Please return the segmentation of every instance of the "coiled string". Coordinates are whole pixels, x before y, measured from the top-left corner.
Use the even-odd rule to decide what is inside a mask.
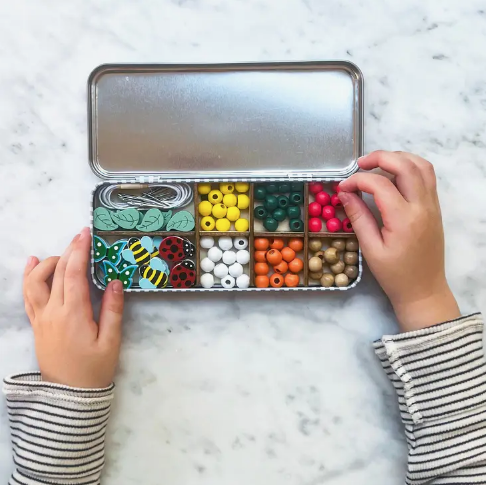
[[[167,209],[184,207],[191,203],[194,196],[193,191],[190,185],[186,183],[180,183],[164,184],[160,183],[158,184],[137,184],[107,185],[101,188],[98,193],[99,200],[103,206],[114,209],[139,208],[152,208]],[[125,192],[117,193],[118,201],[113,199],[113,192],[116,190],[135,189],[150,188],[141,194],[130,194]]]

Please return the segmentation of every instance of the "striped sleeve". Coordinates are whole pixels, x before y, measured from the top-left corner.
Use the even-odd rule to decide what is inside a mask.
[[[100,477],[104,462],[104,453],[105,431],[109,417],[114,385],[103,389],[79,389],[43,382],[39,373],[27,373],[5,378],[3,390],[6,396],[13,449],[13,458],[16,468],[8,485],[95,485],[100,483]]]
[[[406,483],[410,485],[429,483],[436,485],[486,484],[486,363],[483,347],[483,322],[480,313],[453,320],[420,330],[393,336],[385,336],[374,344],[375,351],[398,396],[399,407],[409,449]]]

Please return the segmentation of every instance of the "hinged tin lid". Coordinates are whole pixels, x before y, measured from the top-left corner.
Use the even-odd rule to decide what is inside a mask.
[[[363,136],[363,78],[357,66],[343,61],[320,62],[189,65],[103,65],[93,71],[89,79],[89,137],[90,161],[93,171],[102,178],[132,179],[147,175],[167,179],[259,179],[288,178],[318,179],[348,176],[357,170],[357,158],[362,154]]]

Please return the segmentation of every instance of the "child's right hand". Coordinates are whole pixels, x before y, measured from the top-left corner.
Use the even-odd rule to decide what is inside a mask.
[[[110,283],[105,292],[101,309],[99,325],[94,321],[87,276],[91,245],[90,229],[85,228],[74,239],[61,257],[50,257],[41,262],[35,257],[30,257],[24,272],[24,297],[26,311],[34,331],[37,358],[43,380],[78,388],[103,388],[109,386],[113,379],[118,360],[121,338],[121,325],[123,309],[123,284],[117,280]],[[48,285],[52,276],[52,285]]]
[[[359,167],[364,170],[379,168],[396,176],[396,186],[384,176],[373,173],[356,173],[340,184],[340,198],[353,226],[368,265],[392,303],[402,330],[407,332],[459,317],[460,311],[446,280],[444,260],[444,239],[440,208],[436,188],[436,178],[432,164],[420,157],[409,153],[376,151],[358,160]],[[372,194],[383,219],[383,227],[379,228],[377,221],[361,198],[357,196],[356,191]]]

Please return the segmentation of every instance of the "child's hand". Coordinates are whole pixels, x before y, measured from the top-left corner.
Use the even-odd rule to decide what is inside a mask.
[[[440,208],[436,188],[436,179],[433,167],[428,161],[410,153],[377,151],[359,159],[358,164],[363,171],[379,168],[396,176],[396,186],[384,176],[372,173],[357,173],[341,183],[340,199],[357,235],[365,258],[371,270],[390,299],[403,331],[412,330],[460,317],[459,309],[446,280],[444,262],[444,239]],[[372,194],[383,219],[383,227],[379,228],[376,220],[364,202],[355,194],[356,190]]]
[[[35,338],[36,352],[43,380],[79,388],[100,388],[109,386],[113,379],[118,360],[121,336],[121,324],[123,309],[123,286],[119,280],[111,282],[104,294],[99,325],[94,321],[87,277],[87,267],[90,256],[91,240],[89,229],[85,228],[74,239],[61,257],[51,257],[41,262],[35,257],[29,258],[24,275],[24,295],[26,311],[33,327]],[[48,285],[52,275],[52,285]]]

